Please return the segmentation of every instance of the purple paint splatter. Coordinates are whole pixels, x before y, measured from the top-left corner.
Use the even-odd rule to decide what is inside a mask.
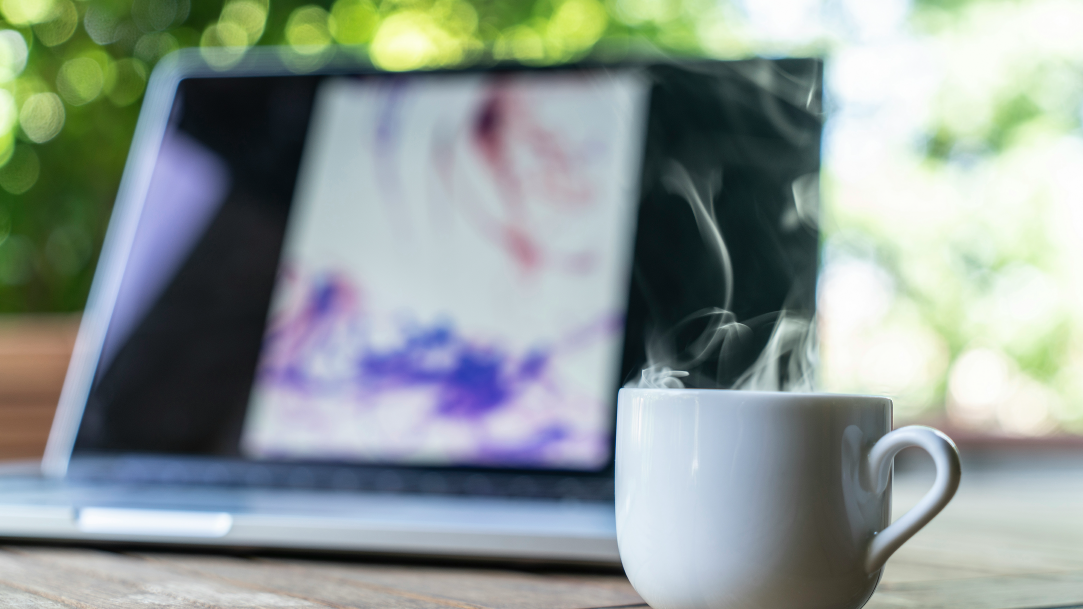
[[[266,340],[264,362],[259,372],[261,382],[308,394],[336,392],[346,385],[362,396],[413,388],[428,388],[437,395],[436,414],[449,417],[476,417],[498,408],[515,399],[529,384],[541,382],[552,355],[551,348],[537,345],[519,358],[496,346],[482,344],[462,336],[450,321],[439,321],[426,325],[403,323],[398,329],[399,343],[388,346],[373,345],[370,329],[360,320],[357,291],[342,276],[327,275],[312,283],[296,312],[274,322]],[[322,362],[341,355],[344,347],[350,351],[350,364],[337,375],[328,376],[314,370],[314,362]]]

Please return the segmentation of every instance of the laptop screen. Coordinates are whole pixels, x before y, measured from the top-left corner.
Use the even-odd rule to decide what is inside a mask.
[[[326,79],[318,87],[262,351],[241,434],[241,451],[252,458],[320,459],[428,465],[476,465],[598,470],[608,461],[612,390],[618,377],[631,262],[636,183],[643,148],[646,80],[633,73],[586,73],[535,73]]]
[[[817,235],[814,229],[783,236],[777,227],[794,205],[791,183],[819,165],[818,62],[798,60],[744,64],[803,84],[771,91],[735,65],[507,68],[443,73],[195,76],[182,79],[168,109],[170,117],[141,210],[71,457],[200,457],[248,463],[318,463],[427,470],[447,468],[596,474],[611,471],[616,389],[642,368],[647,334],[717,302],[717,269],[688,209],[663,185],[664,166],[676,160],[694,171],[726,173],[715,210],[732,252],[735,286],[732,308],[740,319],[777,311],[796,292],[810,304],[814,290]]]

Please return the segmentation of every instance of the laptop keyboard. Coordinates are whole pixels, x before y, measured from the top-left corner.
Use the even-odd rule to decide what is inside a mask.
[[[564,475],[547,472],[517,472],[358,467],[322,464],[257,463],[194,458],[126,457],[85,457],[73,459],[69,465],[68,477],[72,479],[140,484],[145,483],[216,485],[237,487],[309,489],[497,497],[509,497],[589,501],[613,501],[613,477],[601,475]]]

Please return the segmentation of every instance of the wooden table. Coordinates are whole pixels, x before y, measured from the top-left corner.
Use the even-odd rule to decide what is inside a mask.
[[[310,607],[569,609],[646,607],[624,577],[618,574],[324,560],[152,552],[120,552],[38,546],[10,546],[0,549],[0,606],[30,609],[162,607],[236,608],[273,607]],[[957,498],[944,513],[889,561],[884,579],[867,607],[874,609],[911,607],[967,609],[1050,608],[1083,607],[1083,470],[1073,471],[980,472],[966,477]],[[914,503],[929,483],[923,474],[900,477],[896,484],[896,514]]]
[[[1072,454],[1039,464],[1005,470],[1001,466],[968,470],[964,451],[963,481],[955,499],[938,517],[889,559],[883,580],[867,607],[877,609],[910,607],[996,609],[1023,608],[1062,609],[1083,608],[1083,454]],[[931,476],[919,475],[897,479],[893,512],[896,516],[915,503],[931,481]]]

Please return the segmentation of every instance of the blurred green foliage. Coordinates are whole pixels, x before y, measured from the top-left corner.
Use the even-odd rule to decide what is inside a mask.
[[[899,419],[946,418],[949,425],[984,433],[1039,435],[1060,431],[1083,431],[1083,102],[1083,4],[1060,0],[1036,0],[1029,2],[920,3],[894,29],[874,40],[859,40],[837,47],[832,84],[839,95],[825,165],[825,272],[821,288],[825,330],[825,383],[835,390],[892,394]]]
[[[884,393],[895,397],[900,419],[948,417],[951,424],[988,432],[1036,434],[1083,428],[1083,96],[1083,4],[1072,0],[835,1],[813,0],[361,0],[0,0],[0,312],[76,311],[84,303],[149,72],[164,55],[180,47],[223,47],[226,52],[207,56],[226,68],[254,45],[282,45],[285,58],[300,71],[318,66],[339,48],[389,70],[456,65],[494,58],[533,63],[565,62],[593,53],[604,58],[642,51],[731,57],[828,54],[823,230],[825,247],[821,302],[826,389]]]

